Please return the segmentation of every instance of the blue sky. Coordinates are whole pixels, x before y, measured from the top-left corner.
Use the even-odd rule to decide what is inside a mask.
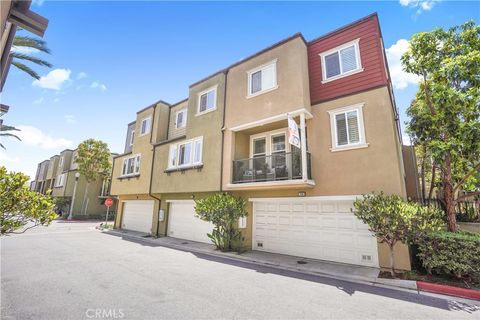
[[[3,117],[4,122],[21,128],[22,143],[11,139],[2,139],[7,151],[0,151],[0,164],[12,170],[34,175],[37,163],[66,148],[74,148],[82,141],[90,137],[106,141],[113,152],[122,152],[125,139],[126,125],[135,119],[136,111],[160,99],[173,103],[188,97],[188,85],[222,68],[297,32],[302,32],[307,41],[376,11],[379,17],[394,83],[397,104],[401,112],[402,124],[406,119],[405,110],[416,91],[416,78],[402,72],[398,60],[412,34],[438,27],[447,27],[480,17],[479,2],[441,1],[432,0],[422,1],[405,0],[380,2],[237,2],[97,2],[47,1],[35,0],[32,9],[51,20],[44,38],[53,52],[49,56],[33,53],[46,59],[55,66],[51,69],[34,67],[43,78],[39,83],[12,67],[1,97],[2,103],[12,106],[10,112]]]

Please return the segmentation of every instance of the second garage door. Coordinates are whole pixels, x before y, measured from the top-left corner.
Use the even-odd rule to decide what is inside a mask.
[[[340,197],[317,197],[298,199],[289,198],[263,199],[252,199],[254,211],[253,230],[253,249],[257,250],[345,263],[378,267],[377,240],[372,235],[365,224],[353,215],[351,211],[354,197],[338,196]]]
[[[194,201],[178,201],[169,203],[168,230],[168,235],[172,237],[207,243],[211,243],[211,240],[208,238],[207,233],[211,233],[213,229],[213,224],[204,221],[196,217],[194,207],[195,206]]]
[[[132,230],[151,234],[152,218],[153,218],[154,200],[132,200],[130,201],[124,201],[123,213],[122,222],[122,229]]]

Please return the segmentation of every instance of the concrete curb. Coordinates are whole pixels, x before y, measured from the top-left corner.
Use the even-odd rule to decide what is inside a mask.
[[[464,298],[480,301],[480,291],[476,290],[457,287],[432,283],[421,281],[417,281],[417,286],[420,291],[424,291],[434,293]]]
[[[172,244],[159,243],[153,238],[147,238],[113,230],[104,231],[100,231],[112,235],[116,235],[131,239],[153,244],[159,246],[182,251],[207,255],[231,260],[239,262],[255,264],[256,265],[275,268],[280,270],[296,272],[309,275],[317,276],[344,281],[389,289],[394,290],[427,295],[432,296],[436,296],[439,298],[450,298],[453,296],[445,293],[422,290],[418,288],[417,281],[407,280],[401,280],[378,278],[370,278],[340,274],[336,274],[320,272],[314,272],[300,268],[295,268],[278,264],[265,261],[257,260],[231,253],[224,253],[208,251],[195,248]],[[476,299],[463,296],[454,296],[471,301],[476,301]]]

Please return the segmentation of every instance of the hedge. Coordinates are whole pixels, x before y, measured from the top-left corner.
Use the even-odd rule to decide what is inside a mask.
[[[448,274],[453,275],[458,278],[465,276],[469,276],[480,280],[480,235],[466,232],[455,232],[439,231],[430,233],[417,240],[419,251],[418,256],[422,261],[423,265],[429,273],[435,272],[439,274]]]

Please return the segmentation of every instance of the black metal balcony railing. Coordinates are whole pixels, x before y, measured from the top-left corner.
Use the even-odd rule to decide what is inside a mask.
[[[257,156],[252,158],[233,161],[233,184],[272,181],[290,180],[301,179],[302,177],[302,167],[301,154],[300,150],[295,152],[285,153],[277,153],[267,156]],[[307,167],[308,179],[311,179],[311,166],[310,153],[307,152]]]

